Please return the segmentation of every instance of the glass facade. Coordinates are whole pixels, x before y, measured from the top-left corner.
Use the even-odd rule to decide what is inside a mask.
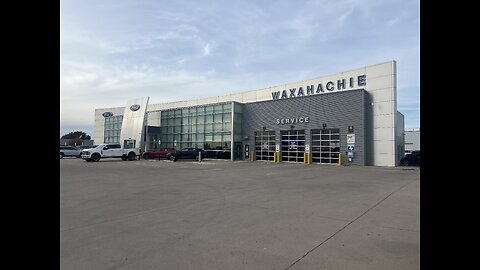
[[[340,146],[340,129],[315,129],[311,131],[312,137],[312,150],[311,148],[312,156],[312,163],[331,164],[338,164],[339,160]]]
[[[120,135],[122,124],[123,118],[122,114],[118,116],[105,117],[104,134],[104,142],[107,143],[120,143]]]
[[[276,147],[276,140],[275,131],[259,131],[255,132],[255,152],[256,160],[261,160],[274,161],[274,154]]]
[[[305,144],[305,130],[291,130],[289,131],[281,131],[281,160],[289,162],[304,162]]]
[[[231,150],[232,130],[232,103],[222,103],[192,107],[167,110],[162,111],[161,115],[160,148],[174,148],[178,150],[187,147],[194,147],[206,150]]]
[[[235,102],[234,103],[233,126],[233,136],[234,142],[242,142],[243,138],[242,123],[243,125],[243,104]]]

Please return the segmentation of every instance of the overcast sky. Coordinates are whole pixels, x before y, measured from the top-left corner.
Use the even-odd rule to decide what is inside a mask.
[[[276,1],[248,0],[244,1],[194,0],[61,0],[61,46],[60,135],[77,130],[83,130],[93,137],[94,115],[95,108],[124,106],[128,99],[150,96],[150,104],[216,96],[256,89],[327,75],[392,60],[397,60],[397,109],[405,115],[405,128],[419,128],[419,0],[348,0]]]

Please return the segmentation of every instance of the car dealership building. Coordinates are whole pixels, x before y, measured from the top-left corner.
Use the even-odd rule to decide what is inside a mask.
[[[145,151],[163,148],[174,148],[178,150],[187,147],[196,147],[212,152],[227,154],[231,160],[248,160],[278,162],[293,162],[313,164],[347,164],[385,166],[397,166],[404,153],[404,116],[397,111],[396,61],[391,61],[330,75],[318,77],[261,89],[208,98],[156,104],[148,104],[149,97],[128,100],[125,107],[103,108],[95,110],[94,144],[105,143],[120,143],[126,147],[139,147]]]

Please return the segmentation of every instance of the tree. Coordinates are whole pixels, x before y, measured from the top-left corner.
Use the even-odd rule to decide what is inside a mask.
[[[83,140],[81,139],[76,138],[74,139],[69,139],[68,141],[68,145],[73,146],[82,145]]]
[[[73,131],[75,132],[71,132],[62,136],[61,139],[74,139],[85,140],[89,140],[91,139],[90,135],[89,135],[82,131]]]

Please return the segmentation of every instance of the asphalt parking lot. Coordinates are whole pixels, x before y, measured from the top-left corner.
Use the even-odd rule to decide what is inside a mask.
[[[60,167],[60,269],[391,269],[420,269],[420,168],[406,168],[312,165],[282,163],[214,161],[180,161],[176,162],[151,160],[123,161],[119,159],[106,159],[96,163],[88,163],[80,159],[61,159]]]

